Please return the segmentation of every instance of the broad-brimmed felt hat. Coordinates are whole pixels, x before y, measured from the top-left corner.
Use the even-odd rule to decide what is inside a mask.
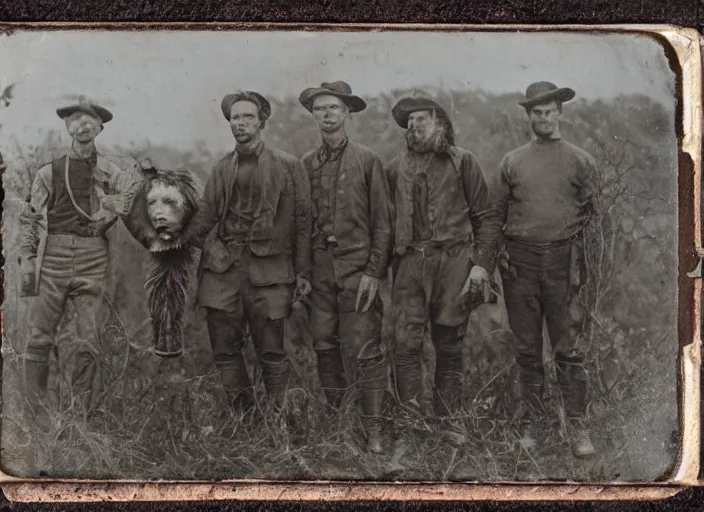
[[[235,103],[241,101],[249,101],[257,105],[261,116],[265,120],[271,116],[271,106],[269,101],[262,95],[253,91],[241,91],[233,94],[228,94],[222,99],[221,106],[222,113],[227,120],[230,120],[231,107]]]
[[[314,98],[321,95],[331,95],[340,98],[347,106],[351,113],[363,111],[367,105],[365,101],[360,97],[353,94],[350,85],[343,81],[336,81],[334,82],[323,82],[320,87],[311,87],[304,90],[299,97],[300,102],[307,110],[312,111],[312,106]]]
[[[392,115],[401,128],[408,129],[408,120],[411,113],[419,111],[441,111],[447,118],[447,113],[438,103],[431,99],[426,97],[406,97],[398,101],[392,109]]]
[[[572,89],[567,87],[557,87],[554,83],[542,81],[530,84],[527,88],[525,93],[526,99],[517,102],[525,108],[530,108],[533,106],[555,100],[563,103],[569,101],[574,98],[576,92]]]
[[[83,112],[93,116],[99,119],[104,123],[108,122],[114,117],[110,111],[96,103],[88,101],[83,95],[79,99],[78,103],[56,109],[56,114],[62,119],[63,119],[77,112]]]

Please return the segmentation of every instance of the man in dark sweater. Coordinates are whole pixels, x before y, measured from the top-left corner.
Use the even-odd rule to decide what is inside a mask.
[[[236,147],[217,162],[207,182],[198,210],[182,235],[185,243],[202,248],[197,303],[206,310],[207,325],[215,363],[233,411],[240,413],[251,411],[254,404],[252,386],[243,355],[246,332],[250,332],[262,371],[262,377],[268,397],[277,409],[283,405],[289,384],[290,364],[284,348],[284,320],[290,314],[295,290],[304,295],[310,293],[310,213],[308,184],[299,161],[294,156],[269,146],[262,139],[262,131],[271,113],[270,103],[261,94],[251,91],[242,91],[223,97],[221,109],[236,141]]]
[[[470,152],[455,145],[452,125],[445,111],[433,99],[421,98],[402,98],[391,111],[398,125],[407,130],[405,149],[388,166],[395,208],[394,271],[393,296],[395,324],[395,354],[396,386],[401,403],[414,409],[419,405],[421,389],[421,347],[430,321],[430,336],[436,352],[435,393],[434,403],[436,415],[441,419],[441,433],[453,444],[462,445],[466,439],[465,433],[453,418],[462,410],[462,352],[464,328],[476,296],[488,301],[490,292],[490,274],[494,268],[496,243],[500,228],[495,209],[490,203],[486,182],[478,162]]]
[[[594,211],[596,162],[591,155],[560,138],[559,123],[563,103],[574,97],[575,91],[546,82],[538,82],[528,86],[525,100],[519,102],[526,110],[535,137],[531,142],[507,154],[501,162],[498,207],[504,226],[505,241],[508,264],[502,266],[502,277],[509,320],[518,344],[517,360],[525,409],[526,443],[530,446],[534,444],[533,433],[536,417],[543,408],[541,401],[544,379],[542,352],[543,344],[543,324],[545,320],[554,353],[566,413],[571,425],[572,452],[579,457],[591,456],[595,451],[583,422],[586,406],[587,378],[584,366],[585,355],[575,348],[575,336],[571,333],[568,306],[579,286],[581,271],[575,263],[581,243],[582,231]]]
[[[330,404],[339,407],[344,389],[353,384],[360,386],[361,404],[368,437],[367,448],[373,452],[381,452],[383,448],[380,423],[387,386],[388,367],[381,348],[382,305],[378,292],[380,280],[386,276],[391,238],[391,210],[389,188],[380,159],[372,150],[348,139],[344,125],[351,113],[363,111],[367,107],[363,99],[353,94],[347,83],[339,81],[305,89],[300,96],[300,103],[312,113],[321,131],[321,144],[304,155],[302,161],[311,183],[313,225],[312,257],[313,265],[310,322],[321,383]],[[348,383],[345,379],[343,356],[350,363]]]

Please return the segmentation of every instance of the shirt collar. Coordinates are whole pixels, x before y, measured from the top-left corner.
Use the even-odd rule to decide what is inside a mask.
[[[318,157],[321,162],[330,161],[334,161],[338,159],[346,147],[348,142],[348,138],[344,137],[334,148],[327,144],[324,140],[318,150]]]
[[[72,147],[69,153],[69,159],[74,160],[83,161],[89,163],[93,167],[97,167],[97,161],[98,155],[97,150],[94,149],[90,156],[86,157],[82,157],[76,154]]]

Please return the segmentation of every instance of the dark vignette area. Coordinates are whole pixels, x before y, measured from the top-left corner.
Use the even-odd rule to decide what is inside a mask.
[[[11,2],[6,0],[0,8],[0,19],[7,21],[147,21],[180,22],[205,21],[300,22],[453,23],[666,23],[692,26],[697,0],[646,1],[640,0],[615,2],[607,0],[580,1],[576,0],[509,0],[501,2],[490,0],[429,2],[421,0],[370,0],[304,0],[295,2],[283,0],[264,0],[256,2],[209,0],[198,2],[183,0],[160,1],[146,0],[131,2],[124,0],[107,3],[99,3],[82,0],[67,2],[56,2],[52,0],[20,0]]]

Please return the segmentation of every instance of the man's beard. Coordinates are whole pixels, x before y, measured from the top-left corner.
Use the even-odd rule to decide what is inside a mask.
[[[430,134],[421,138],[415,129],[409,129],[406,133],[406,144],[409,151],[417,153],[426,153],[430,152],[442,155],[447,153],[451,145],[452,145],[447,135],[445,128],[438,122],[433,128]]]

